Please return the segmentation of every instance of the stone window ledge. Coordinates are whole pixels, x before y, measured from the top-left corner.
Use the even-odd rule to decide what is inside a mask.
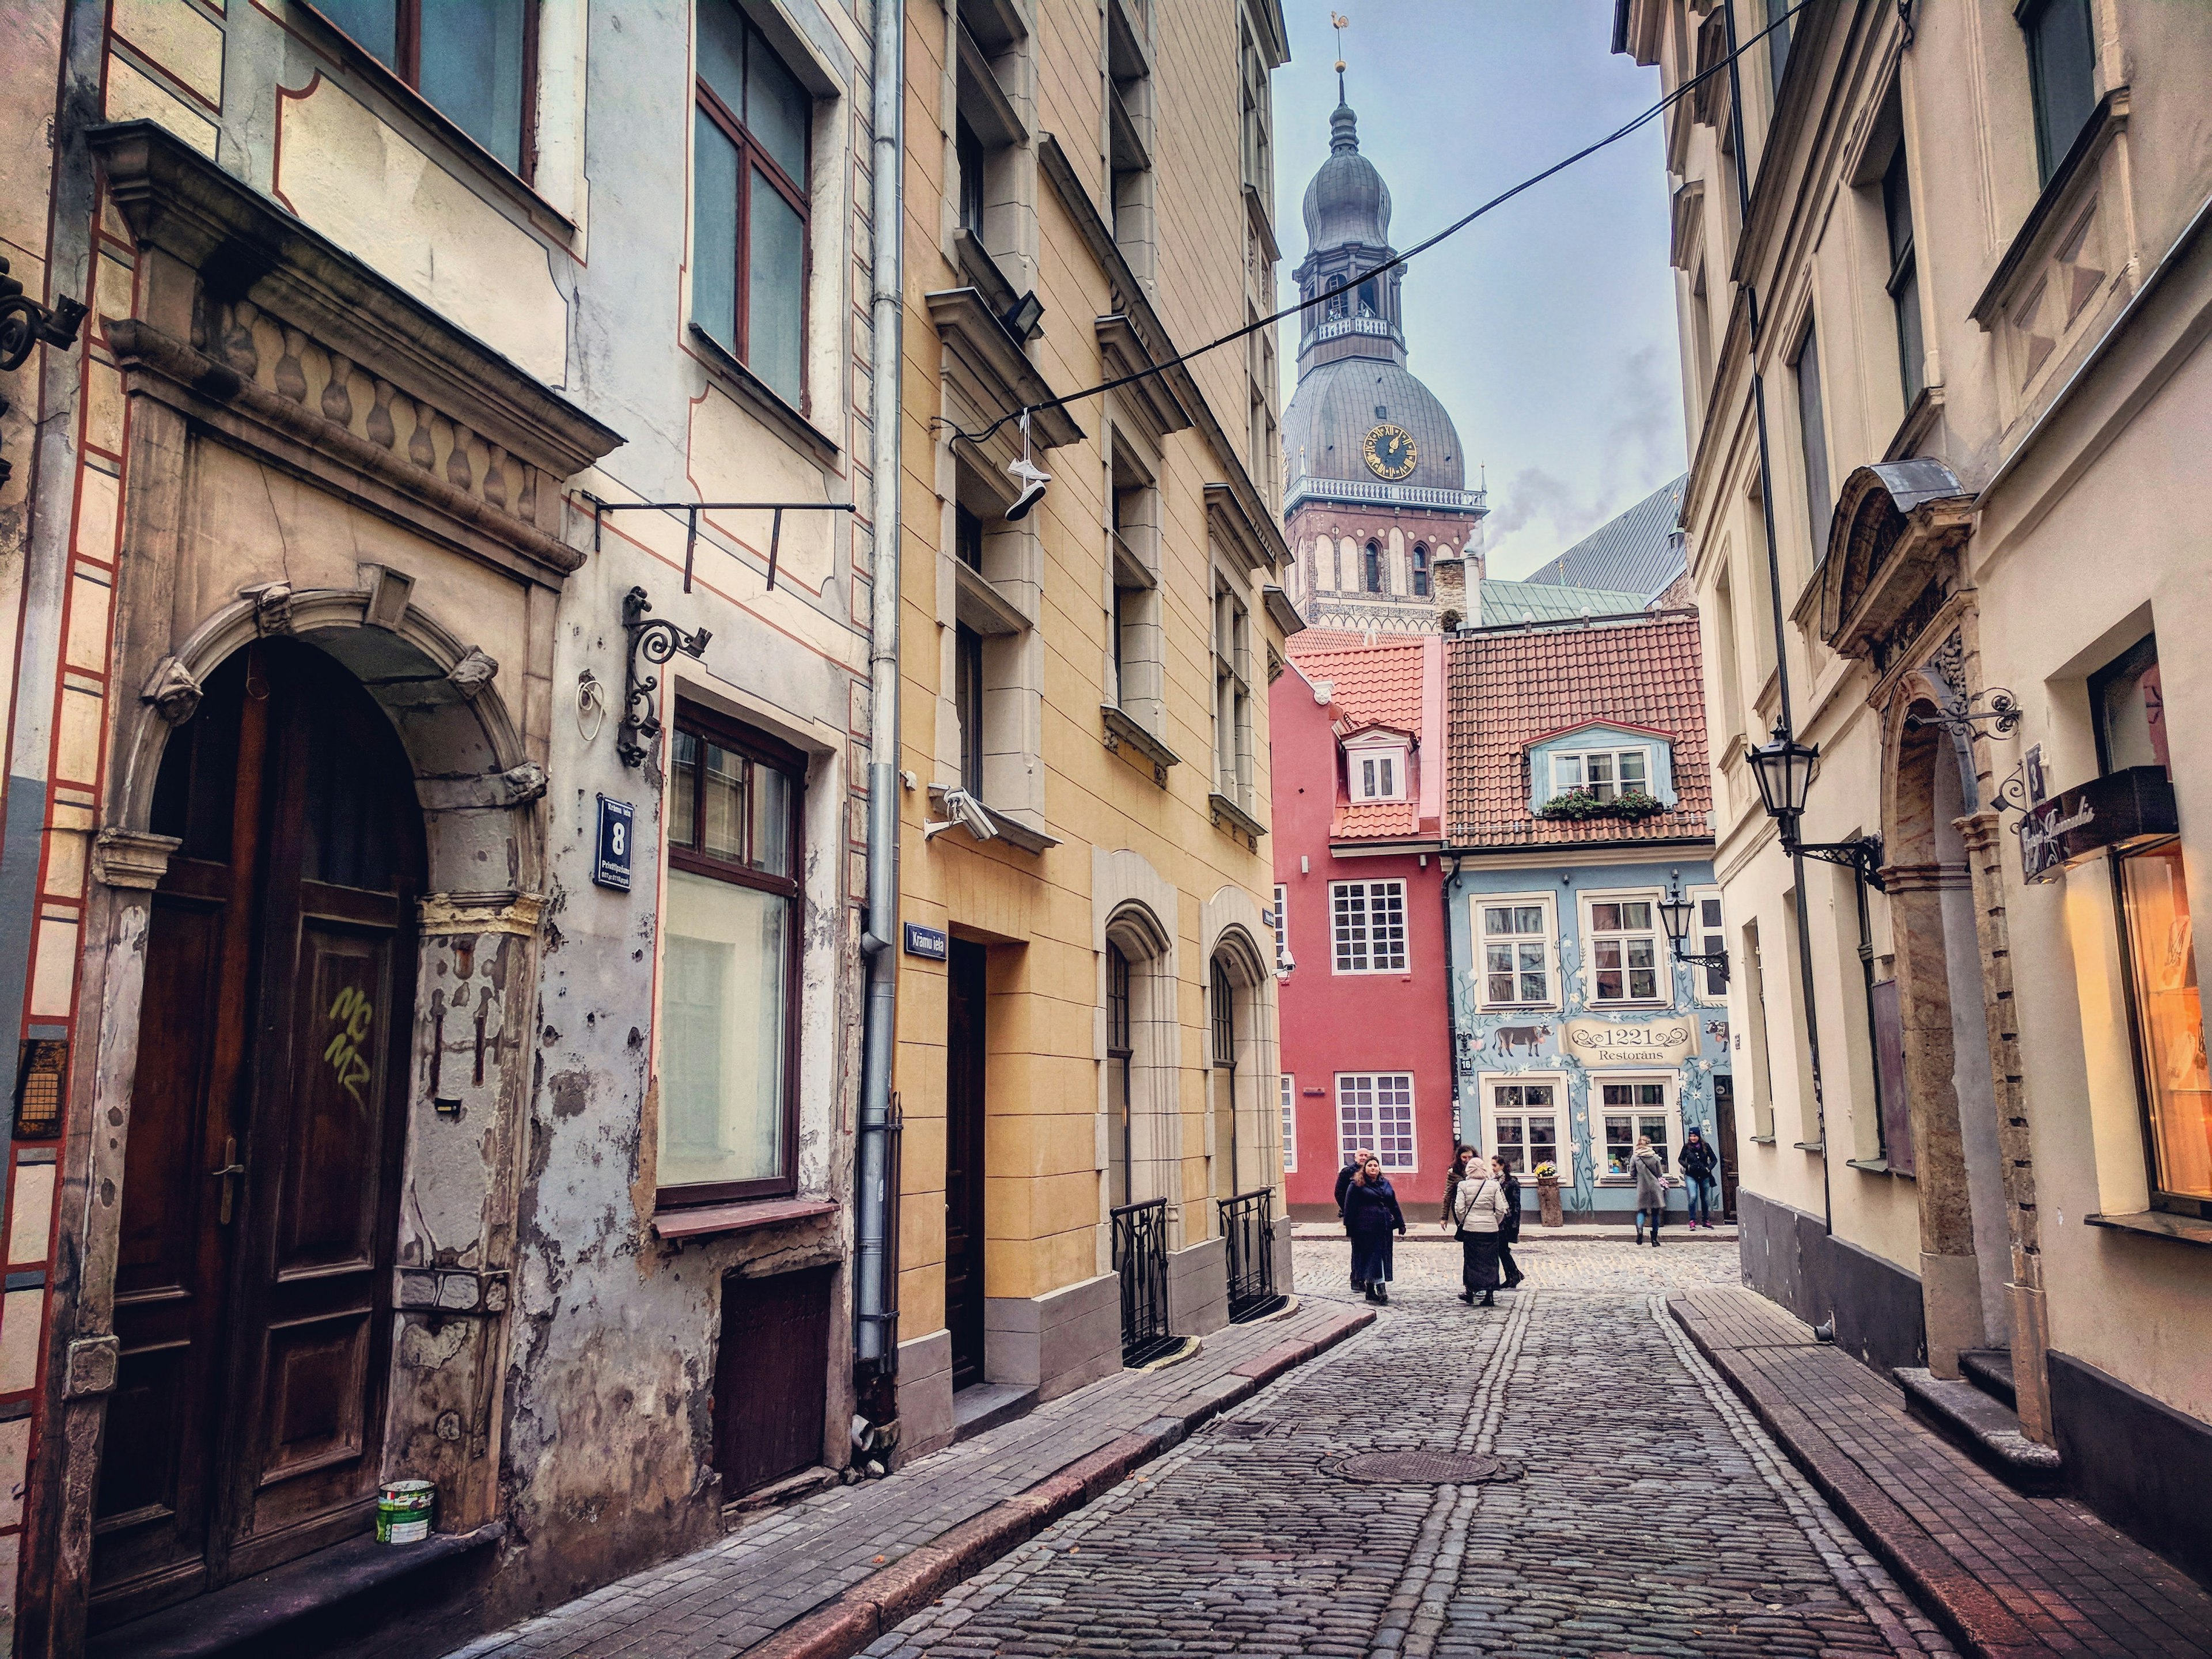
[[[2212,1221],[2165,1212],[2148,1211],[2125,1214],[2092,1214],[2083,1217],[2085,1224],[2170,1239],[2181,1243],[2212,1248]]]
[[[651,1220],[655,1234],[665,1239],[680,1239],[745,1231],[768,1226],[813,1219],[836,1213],[839,1206],[834,1200],[800,1197],[744,1200],[658,1211]]]

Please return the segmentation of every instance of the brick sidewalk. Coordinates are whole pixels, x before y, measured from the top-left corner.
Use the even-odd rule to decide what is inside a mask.
[[[2212,1596],[2178,1569],[2118,1533],[2071,1498],[2024,1497],[1907,1415],[1897,1385],[1835,1347],[1816,1344],[1809,1328],[1771,1302],[1744,1289],[1680,1292],[1669,1299],[1671,1313],[1818,1489],[1932,1615],[1971,1652],[1996,1659],[2062,1655],[2135,1659],[2212,1656]]]
[[[1180,1443],[1193,1429],[1373,1322],[1372,1310],[1312,1301],[1282,1316],[1212,1334],[1194,1358],[1157,1371],[1124,1371],[903,1468],[887,1479],[829,1491],[760,1517],[708,1548],[618,1581],[525,1623],[469,1643],[448,1659],[596,1659],[623,1653],[665,1659],[730,1659],[746,1653],[776,1659],[835,1659],[854,1653],[950,1588]]]

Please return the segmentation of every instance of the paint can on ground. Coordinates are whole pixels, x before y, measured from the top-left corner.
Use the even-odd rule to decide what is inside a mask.
[[[383,1544],[407,1544],[422,1541],[429,1534],[434,1501],[434,1486],[430,1481],[410,1479],[386,1482],[380,1488],[375,1525],[375,1540]]]

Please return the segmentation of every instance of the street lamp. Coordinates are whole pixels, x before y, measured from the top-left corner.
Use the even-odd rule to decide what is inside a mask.
[[[1703,953],[1686,951],[1683,948],[1693,921],[1697,903],[1681,895],[1678,872],[1670,872],[1670,887],[1668,897],[1657,905],[1662,926],[1670,943],[1675,961],[1717,971],[1724,985],[1728,972],[1728,955],[1724,948],[1721,951]]]
[[[1799,827],[1819,766],[1819,748],[1796,742],[1785,721],[1778,721],[1767,744],[1747,749],[1744,757],[1755,779],[1765,811],[1778,823],[1784,848],[1794,858],[1801,855],[1850,869],[1863,884],[1883,891],[1879,871],[1884,859],[1881,837],[1870,835],[1837,843],[1802,843],[1799,838]]]

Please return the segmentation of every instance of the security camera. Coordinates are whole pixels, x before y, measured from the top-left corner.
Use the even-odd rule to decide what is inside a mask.
[[[1026,516],[1042,496],[1050,480],[1050,476],[1024,458],[1009,463],[1006,470],[1021,485],[1017,498],[1003,516],[1008,521],[1018,521]]]
[[[963,788],[956,788],[947,792],[945,798],[945,808],[954,821],[964,827],[978,840],[989,840],[999,836],[998,827],[988,810],[974,796]]]
[[[1281,954],[1277,970],[1278,979],[1286,979],[1294,971],[1295,964],[1294,958],[1287,950]]]

